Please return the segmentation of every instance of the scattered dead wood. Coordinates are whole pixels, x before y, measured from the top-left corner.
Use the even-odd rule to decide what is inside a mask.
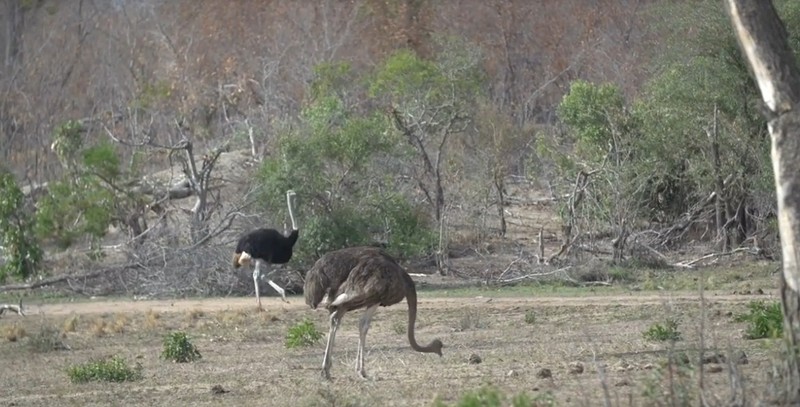
[[[540,227],[540,229],[538,235],[538,250],[537,263],[539,264],[543,264],[545,260],[544,253],[544,240],[543,235],[544,227]]]
[[[627,229],[627,219],[623,219],[621,224],[619,233],[617,237],[612,241],[613,253],[613,259],[616,263],[623,259],[623,253],[626,246],[626,243],[629,233]]]
[[[507,284],[512,284],[517,283],[521,281],[549,276],[565,272],[572,268],[572,266],[567,266],[558,269],[546,272],[525,274],[525,275],[503,279],[498,279],[494,281],[494,284],[502,285]]]
[[[66,275],[45,279],[30,283],[16,284],[11,284],[3,286],[0,286],[0,292],[4,292],[26,290],[30,290],[55,285],[61,283],[69,283],[73,281],[90,279],[101,276],[108,273],[140,268],[141,266],[134,264],[127,265],[103,269],[87,273],[71,275]]]
[[[705,261],[744,252],[749,253],[754,255],[758,255],[758,253],[755,249],[748,247],[741,247],[731,251],[707,254],[698,258],[682,261],[672,265],[676,267],[687,268],[692,268],[699,263]]]
[[[558,251],[545,260],[545,264],[549,264],[554,260],[560,256],[567,253],[572,246],[578,239],[581,235],[576,226],[576,222],[578,215],[578,208],[584,198],[586,189],[589,185],[589,181],[591,176],[599,172],[602,169],[588,171],[581,170],[578,174],[571,194],[568,199],[568,215],[566,223],[562,226],[563,236],[563,242]]]
[[[11,311],[15,312],[19,315],[24,317],[25,315],[22,303],[22,298],[20,298],[19,302],[17,305],[11,304],[0,304],[0,316],[4,314],[5,311]]]

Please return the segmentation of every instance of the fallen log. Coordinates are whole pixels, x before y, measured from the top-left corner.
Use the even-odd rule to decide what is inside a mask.
[[[19,303],[18,305],[10,304],[0,304],[0,315],[1,315],[7,311],[11,311],[15,312],[19,315],[24,317],[25,315],[22,303],[22,299],[20,297]]]

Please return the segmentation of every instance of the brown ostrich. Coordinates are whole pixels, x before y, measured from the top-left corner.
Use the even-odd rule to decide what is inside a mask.
[[[443,343],[437,338],[425,346],[420,346],[415,339],[415,324],[417,313],[417,297],[415,285],[412,279],[394,259],[382,250],[374,247],[353,247],[330,252],[321,257],[307,273],[304,286],[305,302],[315,310],[327,295],[327,308],[330,314],[330,328],[323,360],[322,375],[325,379],[330,379],[331,354],[336,332],[345,313],[360,308],[366,309],[359,323],[359,339],[356,371],[362,378],[366,378],[364,363],[365,340],[371,319],[379,306],[390,306],[398,303],[406,298],[408,306],[408,340],[413,350],[420,352],[442,354]]]

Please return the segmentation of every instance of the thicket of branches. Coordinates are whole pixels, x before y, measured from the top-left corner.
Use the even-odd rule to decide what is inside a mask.
[[[615,261],[652,256],[665,259],[670,251],[691,242],[708,242],[720,254],[743,248],[770,257],[777,238],[767,127],[759,114],[758,97],[720,4],[714,1],[660,3],[609,1],[607,12],[627,23],[628,30],[614,31],[608,21],[589,18],[592,7],[566,1],[545,10],[566,20],[553,19],[550,28],[575,44],[569,53],[552,55],[550,66],[535,61],[560,46],[535,40],[523,27],[539,17],[527,6],[495,5],[492,16],[465,15],[440,3],[408,1],[392,5],[367,0],[336,9],[331,2],[279,4],[276,13],[295,23],[272,27],[269,35],[294,45],[291,33],[303,32],[304,46],[259,45],[254,38],[186,13],[184,8],[145,2],[116,9],[79,2],[49,11],[78,27],[80,35],[62,46],[80,51],[69,72],[22,53],[44,38],[16,38],[18,17],[33,24],[48,18],[46,5],[11,6],[2,85],[11,93],[25,97],[0,101],[4,156],[13,167],[1,185],[0,196],[23,197],[0,202],[14,221],[5,227],[4,256],[13,269],[0,278],[23,280],[20,287],[56,283],[84,293],[124,292],[139,295],[227,294],[250,291],[246,277],[229,269],[229,254],[236,236],[249,227],[286,225],[285,190],[297,190],[301,234],[292,268],[300,270],[325,251],[358,244],[379,244],[403,259],[429,258],[441,274],[455,273],[448,260],[453,247],[477,243],[452,237],[467,228],[482,240],[504,238],[508,230],[509,180],[512,176],[546,188],[560,215],[559,249],[546,254],[540,245],[537,263],[574,262],[578,253],[591,253]],[[238,47],[203,66],[196,56],[196,38],[239,38],[261,53],[255,58]],[[620,65],[595,66],[597,48],[641,55],[636,81],[628,80]],[[58,252],[68,249],[87,253],[79,267],[66,262],[58,268],[90,268],[88,275],[66,279],[51,270]],[[67,107],[67,95],[78,94],[74,77],[90,76],[93,101]],[[777,1],[785,22],[800,29],[800,7],[789,1]],[[60,78],[63,93],[45,92],[32,78]],[[448,32],[424,31],[445,16],[457,16]],[[654,45],[642,27],[667,15],[665,26],[651,25],[662,41]],[[167,23],[166,15],[193,21],[191,35]],[[13,100],[35,100],[42,106],[23,115]],[[115,42],[114,52],[99,52],[94,36]],[[226,154],[242,166],[222,172],[217,165]],[[255,18],[243,6],[218,18]],[[105,16],[119,23],[116,36],[102,30]],[[35,143],[22,142],[23,132],[37,135]],[[85,61],[96,61],[102,72],[86,67]],[[36,255],[46,247],[46,267]],[[576,15],[580,24],[561,24]],[[791,38],[792,46],[800,50],[800,38]],[[605,35],[588,40],[599,27]],[[153,168],[170,169],[156,177]],[[382,32],[389,26],[398,37]],[[40,145],[51,151],[42,158]]]

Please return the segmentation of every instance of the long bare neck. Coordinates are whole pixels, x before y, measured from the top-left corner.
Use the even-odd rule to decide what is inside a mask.
[[[293,199],[293,195],[287,194],[286,199],[287,197],[287,203],[289,214],[291,220],[292,226],[292,230],[294,231],[298,230],[298,227],[294,216],[293,209],[294,204]]]
[[[406,289],[406,298],[408,306],[408,327],[407,329],[409,342],[412,348],[416,351],[426,353],[434,353],[441,354],[441,348],[436,346],[436,341],[433,341],[425,346],[420,346],[417,342],[415,336],[415,324],[417,313],[417,295],[414,283],[410,276],[404,272],[405,287]]]

